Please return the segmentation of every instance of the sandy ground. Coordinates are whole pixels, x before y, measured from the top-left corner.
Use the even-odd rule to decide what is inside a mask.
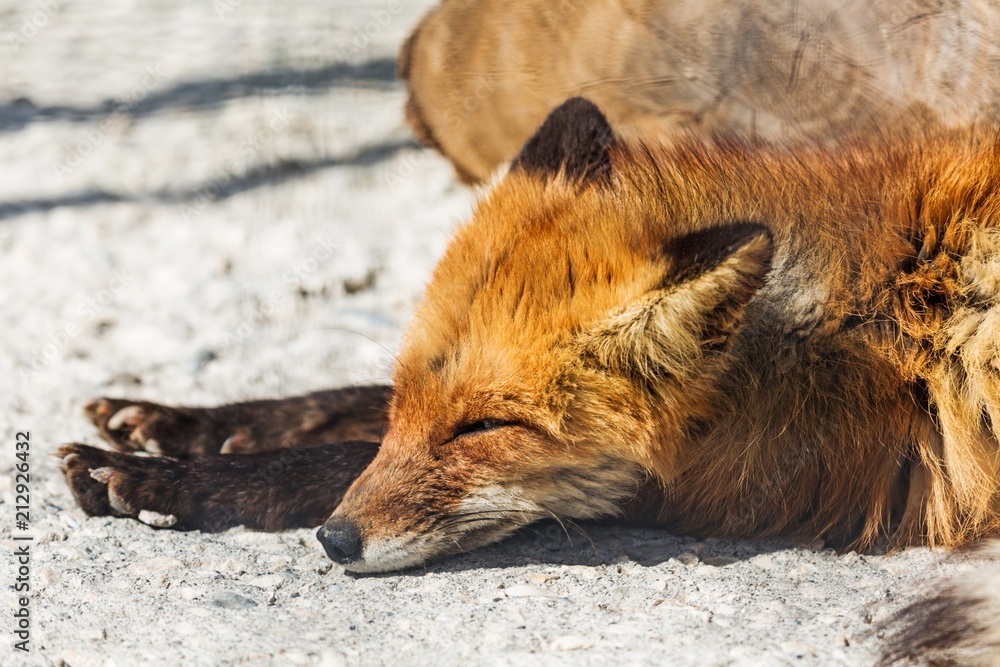
[[[0,534],[8,554],[14,549],[14,433],[31,430],[31,653],[13,651],[14,560],[4,557],[0,662],[4,665],[279,665],[476,664],[864,665],[872,663],[880,641],[872,628],[942,575],[973,567],[962,558],[917,549],[890,556],[838,555],[817,545],[695,540],[657,531],[591,526],[565,534],[555,525],[540,525],[501,545],[403,574],[350,577],[324,557],[310,530],[274,535],[237,530],[215,535],[157,531],[133,521],[87,518],[76,508],[51,453],[64,441],[98,442],[79,407],[96,394],[204,405],[387,378],[401,333],[450,232],[468,211],[475,194],[457,184],[443,159],[416,147],[402,120],[403,91],[393,77],[394,53],[428,3],[150,0],[146,3],[6,0],[0,4],[0,346]]]

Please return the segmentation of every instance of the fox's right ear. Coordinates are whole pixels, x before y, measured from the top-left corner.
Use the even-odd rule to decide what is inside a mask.
[[[592,102],[580,97],[569,98],[553,111],[535,133],[526,143],[512,164],[511,171],[521,170],[539,176],[553,176],[561,172],[570,178],[582,182],[608,183],[611,176],[611,164],[610,149],[616,140],[613,130],[604,115]]]
[[[585,335],[584,347],[586,356],[607,370],[631,377],[642,377],[653,385],[667,378],[681,380],[693,377],[707,370],[704,362],[720,358],[739,328],[746,305],[763,285],[771,264],[773,245],[771,232],[764,226],[753,223],[735,223],[709,228],[673,239],[664,246],[666,268],[662,281]]]

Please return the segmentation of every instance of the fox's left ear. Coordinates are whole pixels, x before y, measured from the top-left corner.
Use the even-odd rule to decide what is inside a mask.
[[[640,377],[654,384],[671,378],[682,380],[704,373],[712,361],[721,359],[739,328],[746,305],[763,285],[771,264],[773,249],[772,235],[766,227],[753,223],[734,223],[702,230],[671,240],[664,247],[666,269],[661,282],[587,333],[584,342],[585,355],[607,370],[631,377]]]
[[[566,101],[550,113],[546,120],[526,143],[511,165],[511,171],[521,170],[539,176],[553,176],[561,172],[571,179],[583,182],[606,183],[610,181],[612,164],[609,150],[616,140],[613,130],[605,117],[593,103],[581,97],[575,97]]]

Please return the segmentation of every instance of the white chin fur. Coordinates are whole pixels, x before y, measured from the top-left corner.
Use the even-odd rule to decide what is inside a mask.
[[[459,504],[456,515],[460,516],[483,512],[484,522],[470,522],[463,525],[464,535],[457,537],[453,534],[445,540],[435,533],[366,541],[360,559],[344,565],[346,570],[359,573],[372,573],[399,570],[419,565],[435,557],[472,549],[500,540],[518,528],[540,518],[537,506],[529,501],[524,500],[522,490],[516,487],[490,486],[472,493]]]
[[[366,543],[358,560],[344,565],[347,571],[359,573],[373,573],[399,570],[422,564],[432,555],[426,547],[427,537],[421,537],[407,539],[396,537]]]

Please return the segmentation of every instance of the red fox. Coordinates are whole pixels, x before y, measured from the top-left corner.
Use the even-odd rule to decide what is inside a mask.
[[[399,356],[392,389],[374,387],[203,410],[99,398],[86,409],[106,438],[122,451],[143,449],[175,458],[137,457],[74,444],[61,449],[69,485],[87,513],[137,517],[163,527],[217,529],[240,523],[266,529],[321,524],[318,536],[330,557],[356,573],[395,570],[493,542],[542,517],[581,519],[616,517],[701,536],[809,536],[846,549],[971,543],[998,530],[1000,514],[1000,128],[988,123],[960,130],[898,128],[829,147],[701,138],[661,147],[619,139],[595,105],[576,97],[554,110],[452,241],[434,273]],[[1000,650],[995,631],[974,633],[976,641]],[[949,647],[958,640],[953,632],[922,635]],[[988,614],[996,601],[961,608]]]

